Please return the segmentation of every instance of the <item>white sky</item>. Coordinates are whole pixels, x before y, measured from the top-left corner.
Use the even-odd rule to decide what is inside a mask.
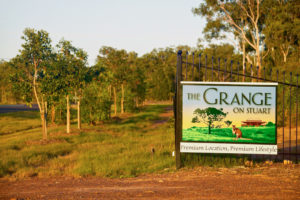
[[[154,48],[163,48],[169,46],[185,45],[196,46],[197,40],[202,34],[203,27],[205,26],[205,20],[193,15],[191,9],[198,6],[202,0],[105,0],[0,0],[0,59],[7,60],[17,55],[22,43],[21,37],[26,27],[45,30],[49,33],[54,45],[62,38],[72,41],[75,47],[82,48],[89,54],[89,64],[93,65],[96,57],[101,46],[111,46],[115,48],[138,52],[139,55],[149,52]]]

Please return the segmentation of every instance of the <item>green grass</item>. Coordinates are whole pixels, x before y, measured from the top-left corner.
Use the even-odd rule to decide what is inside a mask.
[[[276,142],[276,128],[277,127],[274,126],[270,127],[243,127],[239,129],[242,131],[242,138],[237,140],[236,141],[236,136],[232,134],[232,129],[230,128],[215,128],[211,129],[211,134],[208,134],[208,128],[200,127],[193,127],[188,129],[184,129],[183,132],[183,141],[195,141],[218,142],[231,142],[246,143],[275,144]]]
[[[72,134],[65,134],[65,126],[48,127],[49,135],[49,140],[46,142],[42,140],[41,127],[29,129],[40,124],[38,112],[23,112],[2,114],[0,121],[2,128],[6,134],[0,136],[0,177],[19,177],[17,178],[36,176],[42,177],[67,175],[68,176],[90,176],[113,177],[131,177],[146,173],[159,172],[171,170],[175,170],[175,158],[171,156],[174,149],[174,130],[169,123],[155,124],[157,120],[161,120],[159,114],[163,112],[166,106],[164,105],[154,105],[145,107],[142,112],[130,115],[125,118],[121,117],[122,120],[109,121],[97,126],[90,126],[84,124],[81,131],[76,129],[76,124],[72,124]],[[152,148],[156,150],[152,154]]]
[[[40,119],[39,117],[39,113],[34,111],[28,111],[24,112],[19,112],[1,113],[0,116],[0,135],[2,135],[16,132],[18,131],[22,131],[38,127],[42,126],[41,125]]]
[[[73,120],[70,134],[66,134],[66,127],[63,125],[48,127],[49,139],[43,142],[40,124],[39,112],[18,112],[2,114],[0,120],[1,129],[6,134],[0,134],[0,177],[13,177],[18,178],[38,176],[38,177],[61,176],[75,176],[124,177],[132,177],[148,173],[158,173],[171,171],[175,171],[175,157],[171,157],[174,150],[174,118],[168,119],[159,116],[171,105],[149,105],[142,109],[141,112],[133,114],[127,114],[106,122],[93,126],[83,123],[82,130],[78,131],[76,124]],[[198,154],[182,154],[181,158],[183,166],[190,167],[202,165],[215,167],[222,166],[228,167],[243,164],[245,158],[235,157],[228,155]],[[154,147],[155,153],[151,153]]]

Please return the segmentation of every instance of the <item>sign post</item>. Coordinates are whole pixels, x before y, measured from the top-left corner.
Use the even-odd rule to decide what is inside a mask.
[[[213,153],[236,154],[254,154],[277,155],[276,100],[277,83],[247,83],[241,82],[237,83],[231,82],[189,82],[181,81],[182,93],[177,93],[176,132],[177,134],[181,133],[175,142],[177,144],[178,139],[180,139],[180,153]],[[179,103],[180,97],[182,98],[182,104]],[[177,163],[177,154],[176,156],[176,165]]]
[[[181,85],[182,75],[182,56],[181,58],[182,51],[178,51],[177,60],[177,72],[176,77],[175,102],[175,110],[176,108],[175,117],[175,151],[176,163],[176,167],[178,170],[181,166],[180,147],[181,138],[182,134],[182,89]]]

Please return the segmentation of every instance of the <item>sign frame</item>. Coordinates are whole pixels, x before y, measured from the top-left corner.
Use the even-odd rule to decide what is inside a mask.
[[[179,153],[209,153],[240,154],[256,154],[273,155],[277,155],[277,101],[277,97],[278,83],[251,82],[210,82],[188,81],[180,81],[179,87],[180,95],[179,93],[181,102],[178,102],[176,110],[177,109],[181,111],[176,113],[181,115],[175,118],[177,119],[176,123],[180,123],[176,130],[179,134],[179,138],[176,140],[180,139],[179,144]],[[213,86],[232,86],[255,87],[275,87],[275,95],[274,93],[275,100],[275,136],[275,143],[271,144],[272,143],[265,143],[237,142],[203,141],[182,141],[183,131],[183,85],[192,85]],[[223,146],[229,145],[236,146],[240,148],[239,146],[248,146],[252,144],[258,146],[270,146],[270,148],[274,148],[276,145],[276,154],[274,151],[265,153],[259,152],[255,153],[243,152],[230,152],[226,151],[222,152],[218,152],[210,151],[212,152],[201,150],[203,151],[192,151],[182,150],[182,146],[188,144],[192,144],[196,144],[193,146],[202,145],[206,148],[205,144],[210,144],[207,146],[211,146],[213,144],[220,145],[224,144]]]

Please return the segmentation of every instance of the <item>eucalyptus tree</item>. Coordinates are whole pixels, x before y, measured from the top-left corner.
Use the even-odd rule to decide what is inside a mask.
[[[12,59],[11,64],[13,72],[11,78],[13,85],[14,89],[19,91],[21,93],[24,100],[29,103],[33,102],[32,94],[34,97],[34,99],[38,106],[40,113],[42,124],[43,139],[47,139],[47,121],[46,123],[47,115],[47,94],[46,90],[47,86],[46,82],[44,80],[50,65],[51,61],[53,57],[52,51],[51,40],[48,33],[43,30],[37,30],[26,28],[22,37],[24,41],[22,48],[19,55]]]
[[[78,128],[82,127],[81,126],[80,117],[80,96],[81,90],[84,85],[87,59],[87,55],[84,51],[73,46],[70,41],[62,40],[56,45],[59,49],[58,56],[58,61],[61,66],[61,72],[63,75],[64,87],[61,89],[66,97],[67,107],[67,133],[70,133],[70,95],[77,97],[78,115],[77,114],[78,120]]]
[[[97,57],[97,64],[105,66],[106,69],[111,72],[112,78],[111,83],[111,87],[113,91],[114,101],[114,113],[116,116],[117,112],[117,87],[121,87],[121,113],[125,112],[124,111],[124,85],[125,85],[128,74],[128,55],[126,51],[124,50],[118,50],[114,48],[105,46],[104,46],[99,50],[99,54]]]
[[[265,27],[263,31],[265,38],[265,43],[272,51],[277,50],[281,55],[284,64],[286,64],[289,53],[294,49],[299,51],[300,27],[300,16],[299,12],[300,12],[299,4],[297,4],[297,1],[291,0],[287,1],[281,0],[276,1],[270,0],[266,0],[264,3],[268,13],[265,18]]]
[[[111,82],[110,72],[106,70],[103,66],[97,64],[97,65],[90,67],[87,72],[86,79],[87,77],[86,86],[82,90],[83,95],[82,100],[82,117],[84,122],[95,125],[97,121],[110,119],[112,100],[111,102],[110,86]]]
[[[0,60],[0,103],[8,103],[17,102],[17,101],[19,98],[18,94],[12,92],[12,87],[9,81],[10,81],[11,67],[10,69],[9,62],[3,61]]]
[[[130,69],[131,69],[128,86],[134,96],[134,103],[135,108],[137,108],[145,101],[146,95],[146,71],[143,65],[143,59],[139,58],[136,57],[135,59],[130,61]]]
[[[163,100],[167,100],[171,99],[174,93],[174,85],[176,65],[173,63],[176,63],[176,54],[172,48],[167,48],[163,49],[154,49],[149,53],[142,56],[143,62],[143,67],[145,71],[145,74],[147,74],[145,82],[146,82],[147,99]],[[182,46],[178,49],[189,49],[191,48],[186,46]]]
[[[252,62],[249,55],[245,56],[247,45],[249,50],[255,51],[255,60],[256,64],[259,68],[259,74],[261,69],[261,60],[265,55],[262,56],[261,50],[263,46],[262,36],[263,22],[263,18],[264,20],[262,5],[261,7],[262,0],[232,0],[234,1],[228,0],[223,1],[221,0],[205,0],[203,4],[202,2],[199,7],[192,10],[194,14],[206,17],[207,23],[204,32],[208,38],[220,38],[224,37],[224,33],[232,33],[239,39],[239,43],[241,44],[244,57],[243,58],[243,66],[245,66],[245,57],[248,59],[248,62]]]

